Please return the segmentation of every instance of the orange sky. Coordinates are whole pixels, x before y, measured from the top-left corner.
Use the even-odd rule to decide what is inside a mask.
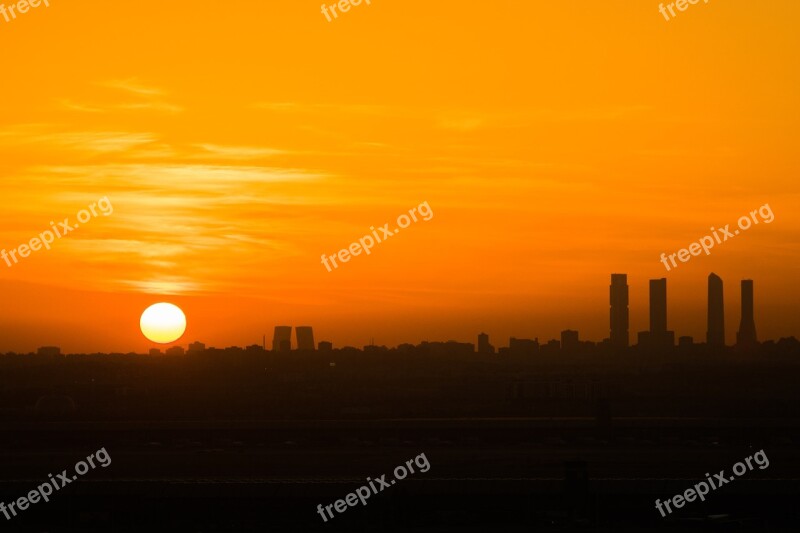
[[[710,0],[666,22],[652,0],[457,2],[453,0],[372,0],[327,23],[316,0],[234,2],[54,0],[8,23],[0,17],[0,202],[0,247],[11,250],[106,195],[115,208],[10,268],[0,262],[0,351],[27,351],[53,343],[68,351],[144,351],[152,345],[138,331],[139,314],[151,303],[168,300],[184,308],[189,324],[181,344],[198,339],[215,346],[252,344],[278,324],[314,326],[317,339],[356,346],[453,339],[474,342],[478,331],[488,331],[495,345],[507,345],[508,336],[550,338],[567,328],[579,329],[583,338],[599,340],[608,335],[608,285],[611,272],[628,272],[631,289],[631,339],[647,325],[647,279],[668,277],[670,327],[679,335],[705,336],[705,277],[713,270],[725,280],[727,341],[733,342],[739,318],[738,279],[755,279],[757,329],[761,339],[798,334],[800,202],[798,180],[800,4],[793,0]],[[329,273],[319,260],[427,200],[435,215]],[[776,220],[760,225],[667,273],[659,260],[768,202]]]

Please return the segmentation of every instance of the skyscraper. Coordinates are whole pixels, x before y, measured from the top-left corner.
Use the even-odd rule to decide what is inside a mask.
[[[753,280],[741,280],[741,319],[739,329],[737,333],[737,346],[746,348],[755,345],[757,342],[756,330],[754,320],[754,291]]]
[[[272,349],[274,352],[285,351],[291,351],[291,336],[292,326],[275,326]]]
[[[651,334],[664,334],[667,330],[667,304],[666,277],[659,279],[654,279],[649,281],[650,313],[650,330]]]
[[[313,328],[309,326],[299,326],[295,328],[297,341],[297,350],[313,351],[315,348],[313,333]]]
[[[648,332],[639,332],[639,345],[653,353],[667,353],[674,349],[675,341],[674,331],[667,331],[667,282],[666,278],[649,280],[650,329]]]
[[[627,348],[629,345],[629,315],[628,306],[629,300],[627,280],[627,274],[611,274],[610,297],[610,338],[612,346],[616,348]]]
[[[721,278],[712,272],[708,277],[708,321],[706,341],[709,347],[725,347],[724,319],[723,290],[723,283]]]

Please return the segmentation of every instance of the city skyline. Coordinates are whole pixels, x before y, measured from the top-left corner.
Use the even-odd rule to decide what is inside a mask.
[[[637,342],[631,343],[629,304],[629,287],[626,273],[612,273],[609,289],[609,336],[598,339],[580,338],[580,330],[564,329],[556,336],[549,339],[545,336],[533,335],[529,337],[509,337],[509,344],[499,346],[513,350],[516,342],[518,347],[535,340],[537,346],[558,341],[562,350],[568,344],[574,348],[581,342],[599,344],[607,342],[617,351],[633,347],[644,348],[657,353],[679,346],[676,340],[679,336],[685,340],[691,338],[694,345],[705,345],[710,348],[735,346],[750,347],[758,344],[755,321],[755,300],[754,281],[750,279],[740,280],[739,321],[735,342],[730,344],[725,342],[724,328],[723,279],[713,272],[708,275],[706,334],[701,338],[668,330],[668,291],[667,278],[649,279],[648,303],[649,329],[639,331]],[[280,326],[274,326],[271,344],[271,352],[314,351],[319,347],[315,344],[313,326]],[[491,343],[492,335],[481,331],[476,337],[475,347],[477,353],[496,353],[495,345]],[[165,351],[186,345],[187,341],[183,338],[164,347]],[[319,343],[323,345],[356,347],[360,344],[339,344],[326,340]],[[58,348],[50,346],[38,346],[39,354],[49,353]],[[418,342],[469,342],[451,338],[446,341],[439,339],[422,340]],[[187,353],[193,352],[192,345],[203,346],[198,351],[205,349],[205,344],[197,341],[188,344]],[[266,334],[262,334],[262,347],[266,350]],[[797,337],[792,334],[768,340]],[[158,352],[161,348],[150,348],[150,355]],[[413,343],[407,340],[392,346]],[[295,331],[295,341],[292,345],[292,331]],[[374,345],[374,337],[370,337],[370,343]],[[228,347],[239,348],[235,343]],[[258,343],[247,348],[257,347]]]

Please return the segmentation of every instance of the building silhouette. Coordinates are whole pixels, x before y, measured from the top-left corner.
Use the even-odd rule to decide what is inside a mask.
[[[610,297],[610,338],[611,342],[614,347],[623,349],[629,347],[629,312],[628,308],[629,298],[627,279],[627,274],[611,274]]]
[[[188,345],[188,353],[191,354],[196,354],[205,352],[206,348],[205,344],[201,342],[195,342]]]
[[[649,304],[650,316],[650,334],[665,334],[667,330],[667,289],[666,291],[667,281],[665,277],[660,279],[654,279],[649,281],[649,294],[650,300]]]
[[[575,330],[565,330],[561,332],[561,349],[563,353],[568,354],[576,354],[579,350],[580,345],[579,336],[579,332]]]
[[[738,332],[737,333],[737,346],[747,348],[754,346],[757,342],[756,330],[754,320],[754,291],[753,280],[741,280],[741,318]]]
[[[299,326],[295,328],[296,333],[297,347],[298,350],[309,351],[315,351],[315,345],[313,333],[313,328],[309,326]]]
[[[723,286],[722,279],[712,272],[708,277],[708,319],[706,341],[709,347],[725,347],[724,319]]]
[[[526,357],[536,355],[539,351],[539,345],[538,340],[528,339],[518,339],[511,336],[509,343],[509,355],[517,357]]]
[[[169,348],[165,351],[165,355],[170,356],[181,356],[185,355],[185,351],[183,347],[179,346],[174,346]]]
[[[489,341],[489,335],[485,333],[480,333],[478,336],[478,353],[483,354],[494,354],[496,349],[492,346]]]
[[[561,345],[559,340],[553,339],[539,347],[539,351],[541,355],[546,356],[558,356],[561,350]]]
[[[675,332],[667,330],[667,291],[666,278],[649,280],[649,300],[650,322],[650,330],[645,332],[640,332],[638,338],[638,344],[642,347],[652,352],[665,353],[673,349],[675,344]]]
[[[274,330],[274,334],[272,348],[273,352],[287,351],[291,351],[291,336],[292,326],[276,326]]]
[[[689,348],[693,346],[693,337],[689,336],[680,336],[678,342],[678,346],[681,348]]]

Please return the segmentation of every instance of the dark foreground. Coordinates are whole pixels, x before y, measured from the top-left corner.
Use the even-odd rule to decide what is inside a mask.
[[[604,423],[592,418],[519,418],[515,419],[419,419],[363,421],[151,422],[92,423],[31,421],[6,423],[0,432],[3,468],[0,478],[0,497],[7,505],[58,473],[103,446],[112,460],[107,469],[99,466],[52,495],[49,503],[38,502],[8,521],[0,514],[3,531],[177,531],[353,531],[475,532],[482,531],[795,531],[800,519],[796,498],[800,491],[800,454],[795,444],[800,436],[800,419],[658,419],[622,418]],[[729,476],[733,464],[763,449],[770,466],[746,472],[741,477],[662,519],[653,502],[667,500],[723,469]],[[417,472],[324,522],[317,512],[317,504],[330,505],[384,473],[391,480],[394,468],[424,453],[429,465],[428,472]]]

